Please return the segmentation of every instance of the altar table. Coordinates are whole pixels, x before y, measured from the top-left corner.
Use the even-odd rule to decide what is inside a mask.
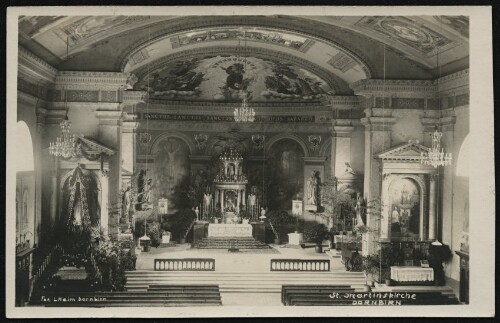
[[[434,272],[432,268],[425,268],[417,266],[391,266],[391,279],[398,282],[415,282],[434,281]]]
[[[252,237],[252,224],[209,224],[208,229],[208,237]]]

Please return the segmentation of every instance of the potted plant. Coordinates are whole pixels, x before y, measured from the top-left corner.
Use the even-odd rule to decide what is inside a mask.
[[[275,238],[274,240],[275,244],[279,244],[283,240],[281,236],[286,229],[286,225],[290,223],[292,219],[289,214],[285,211],[272,211],[267,214],[268,222],[267,222],[273,232]]]
[[[308,223],[304,228],[304,233],[303,231],[305,241],[315,243],[315,249],[317,253],[322,253],[322,244],[325,239],[328,239],[329,232],[324,224],[315,222],[313,223]]]

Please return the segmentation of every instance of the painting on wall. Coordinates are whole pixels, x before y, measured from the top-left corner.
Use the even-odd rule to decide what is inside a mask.
[[[296,101],[307,101],[316,100],[324,95],[333,94],[332,88],[320,77],[292,64],[276,61],[251,57],[244,57],[231,55],[189,59],[170,62],[151,72],[136,83],[135,89],[147,91],[151,99],[178,100],[191,100],[229,102],[241,102],[244,97],[251,101],[281,101],[285,100]]]
[[[215,29],[211,30],[185,33],[174,36],[170,38],[172,48],[176,48],[198,43],[203,42],[208,42],[230,40],[241,40],[245,39],[251,41],[269,43],[289,48],[303,52],[305,52],[316,42],[305,37],[281,32],[271,31],[259,28],[255,28],[244,30],[240,28],[225,28],[223,29]]]
[[[392,183],[389,189],[390,201],[391,233],[392,237],[405,236],[418,236],[420,229],[420,193],[418,185],[413,180],[406,178],[402,178]]]
[[[292,200],[299,199],[303,196],[303,185],[304,181],[303,170],[303,159],[304,155],[302,147],[295,141],[291,139],[281,139],[271,147],[269,154],[268,166],[265,170],[265,174],[268,190],[268,201],[270,210],[291,210],[292,206]]]
[[[176,209],[176,197],[179,193],[178,187],[189,175],[189,148],[181,139],[170,137],[160,142],[157,147],[156,151],[153,152],[155,156],[155,162],[152,175],[152,182],[153,202],[155,205],[160,198],[167,198],[174,203],[169,205],[169,209]]]

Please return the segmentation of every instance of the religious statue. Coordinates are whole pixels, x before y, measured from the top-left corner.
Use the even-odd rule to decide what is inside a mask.
[[[148,210],[152,208],[151,197],[151,188],[152,178],[151,180],[150,178],[145,180],[140,193],[137,196],[140,201],[138,204],[141,205],[142,210]]]
[[[345,172],[346,174],[357,175],[357,172],[354,171],[351,166],[350,163],[346,162],[345,163],[346,167]]]
[[[355,209],[356,211],[356,222],[360,225],[364,225],[364,220],[363,220],[366,208],[365,202],[361,194],[359,193],[357,193],[357,200]]]
[[[204,202],[203,206],[204,214],[208,214],[210,212],[212,200],[212,194],[208,193],[205,193],[204,196],[203,200]]]
[[[199,220],[199,208],[197,205],[194,210],[194,211],[196,215],[196,219]]]
[[[261,216],[259,217],[261,220],[261,222],[265,220],[264,219],[268,218],[266,216],[266,211],[263,206],[262,208],[261,206]]]
[[[129,183],[126,188],[123,192],[122,197],[122,216],[126,221],[130,221],[129,216],[130,208],[131,204],[131,200],[130,193],[131,187]]]
[[[256,195],[254,194],[250,194],[248,197],[248,205],[250,206],[254,206],[256,203]]]
[[[316,171],[312,171],[311,173],[311,177],[307,180],[307,190],[306,194],[307,200],[307,204],[312,205],[317,205],[317,195],[318,183]]]
[[[282,153],[281,157],[282,167],[284,173],[289,173],[290,169],[290,163],[293,158],[293,151],[288,150],[284,150]]]

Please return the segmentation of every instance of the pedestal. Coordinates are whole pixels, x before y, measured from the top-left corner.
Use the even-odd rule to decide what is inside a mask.
[[[195,243],[200,240],[208,236],[207,235],[208,227],[209,223],[204,221],[199,221],[194,224],[193,231],[193,243]]]
[[[313,212],[317,212],[317,206],[315,205],[305,205],[305,210],[308,211]]]
[[[303,234],[301,233],[290,233],[288,234],[289,240],[288,244],[289,243],[291,245],[301,245],[303,242]]]
[[[266,243],[265,230],[265,224],[263,223],[257,222],[253,222],[255,223],[251,223],[253,230],[253,236],[256,240],[261,242]]]

